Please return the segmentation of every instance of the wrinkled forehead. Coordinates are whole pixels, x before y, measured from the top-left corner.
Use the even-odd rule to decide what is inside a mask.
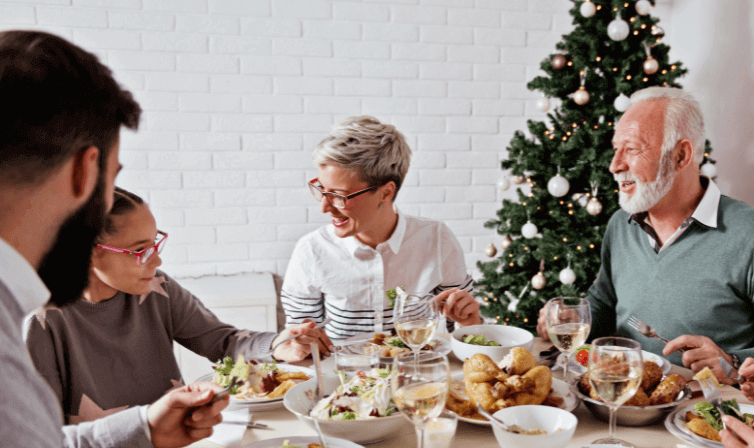
[[[662,144],[664,129],[664,116],[666,100],[662,99],[649,100],[633,105],[625,112],[616,125],[613,141],[613,145],[616,146],[621,143],[632,142],[639,142],[649,144]]]

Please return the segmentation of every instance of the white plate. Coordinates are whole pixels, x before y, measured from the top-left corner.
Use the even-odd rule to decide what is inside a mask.
[[[615,448],[616,446],[617,445],[609,444],[590,444],[586,445],[581,445],[569,447],[570,448]]]
[[[280,448],[283,444],[285,440],[288,440],[290,445],[306,448],[309,443],[319,443],[319,438],[315,436],[309,436],[307,437],[283,437],[258,441],[241,447],[239,448]],[[363,446],[340,438],[325,437],[325,441],[329,448],[364,448]]]
[[[665,426],[668,430],[672,434],[685,442],[695,445],[707,448],[723,448],[722,443],[706,439],[694,433],[685,426],[685,414],[689,411],[694,411],[694,404],[680,407],[669,414],[665,420]],[[739,407],[742,413],[754,414],[754,405],[744,404],[739,403]]]
[[[568,384],[564,381],[554,378],[552,380],[552,387],[555,396],[564,398],[564,403],[560,408],[570,412],[577,408],[580,402],[578,398],[571,392]],[[491,426],[491,423],[487,420],[481,420],[458,416],[458,420],[465,422],[482,426]],[[451,375],[451,379],[463,382],[463,372],[456,372]]]
[[[252,400],[238,399],[231,395],[230,403],[228,409],[248,408],[252,410],[259,411],[279,408],[283,406],[283,397],[272,399],[263,398]],[[278,368],[284,371],[294,371],[303,372],[311,378],[316,377],[314,370],[306,367],[286,364],[277,363]],[[206,381],[211,383],[215,374],[214,372],[202,376],[196,379],[196,382]]]
[[[661,367],[663,374],[667,375],[671,369],[671,365],[668,360],[657,355],[646,351],[642,351],[642,357],[644,361],[651,361]],[[583,366],[575,360],[575,353],[569,356],[569,372],[580,375],[586,372],[587,368]],[[564,365],[565,355],[561,353],[556,360],[557,365],[562,368]]]
[[[451,346],[450,341],[443,338],[434,338],[431,342],[435,343],[433,352],[442,355],[447,355],[451,350]],[[346,341],[350,341],[355,340],[360,341],[365,340],[365,342],[371,341],[376,333],[361,333],[348,338],[347,337]],[[394,357],[381,357],[379,362],[386,363],[392,363]]]

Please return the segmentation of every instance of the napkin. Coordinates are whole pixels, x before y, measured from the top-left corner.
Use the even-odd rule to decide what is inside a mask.
[[[224,424],[224,422],[242,422],[246,423],[250,421],[250,411],[246,408],[222,412],[223,422],[214,427],[213,435],[205,439],[227,448],[237,448],[241,446],[244,434],[247,428],[242,425]]]

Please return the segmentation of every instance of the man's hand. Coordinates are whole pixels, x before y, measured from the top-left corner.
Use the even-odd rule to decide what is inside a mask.
[[[546,322],[546,309],[549,304],[549,300],[540,310],[537,323],[537,329],[536,327],[537,332],[543,341],[549,341],[549,335],[547,331]]]
[[[227,407],[229,400],[228,396],[210,406],[206,406],[214,396],[222,387],[213,383],[203,382],[195,383],[172,390],[148,407],[147,418],[151,434],[152,445],[156,448],[172,448],[185,446],[212,435],[212,427],[222,421],[221,411]]]
[[[749,401],[754,401],[754,383],[749,378],[754,375],[754,358],[749,357],[744,360],[740,367],[738,371],[739,374],[746,378],[746,382],[741,385],[741,390]]]
[[[273,356],[277,359],[289,362],[296,362],[304,359],[311,354],[310,342],[315,342],[319,344],[319,350],[322,355],[329,356],[334,348],[332,342],[326,334],[324,330],[320,328],[314,328],[317,324],[310,319],[305,319],[304,323],[288,327],[279,334],[272,343],[273,347],[277,341],[278,341],[294,335],[301,334],[301,336],[293,340],[282,344],[274,350]]]
[[[754,430],[743,422],[733,417],[725,415],[721,418],[729,430],[724,430],[720,431],[723,446],[727,448],[754,448]]]
[[[480,306],[476,299],[468,293],[468,291],[457,288],[454,288],[449,290],[445,290],[435,297],[441,312],[452,320],[456,322],[461,326],[477,325],[483,323],[479,312]]]
[[[664,348],[662,353],[666,356],[681,348],[685,348],[686,352],[682,356],[683,365],[697,373],[705,367],[709,367],[716,376],[718,381],[725,384],[735,384],[734,380],[724,374],[719,362],[718,357],[723,356],[728,362],[732,362],[731,357],[720,348],[709,338],[705,336],[693,335],[682,335],[670,341]]]

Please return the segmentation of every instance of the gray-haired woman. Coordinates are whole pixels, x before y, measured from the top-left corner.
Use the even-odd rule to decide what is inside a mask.
[[[359,333],[392,330],[392,306],[384,291],[399,287],[410,292],[436,295],[451,331],[455,322],[462,326],[481,323],[478,303],[470,294],[473,290],[472,279],[467,273],[462,249],[449,228],[443,223],[400,213],[393,203],[409,168],[411,152],[403,136],[394,126],[382,123],[374,117],[362,116],[349,119],[335,126],[329,136],[320,142],[313,154],[313,163],[318,169],[318,177],[307,183],[315,198],[321,202],[321,211],[332,216],[332,223],[306,235],[298,241],[287,270],[282,288],[281,300],[287,316],[287,326],[309,318],[319,322],[330,316],[332,320],[325,328],[330,339],[343,339]]]

